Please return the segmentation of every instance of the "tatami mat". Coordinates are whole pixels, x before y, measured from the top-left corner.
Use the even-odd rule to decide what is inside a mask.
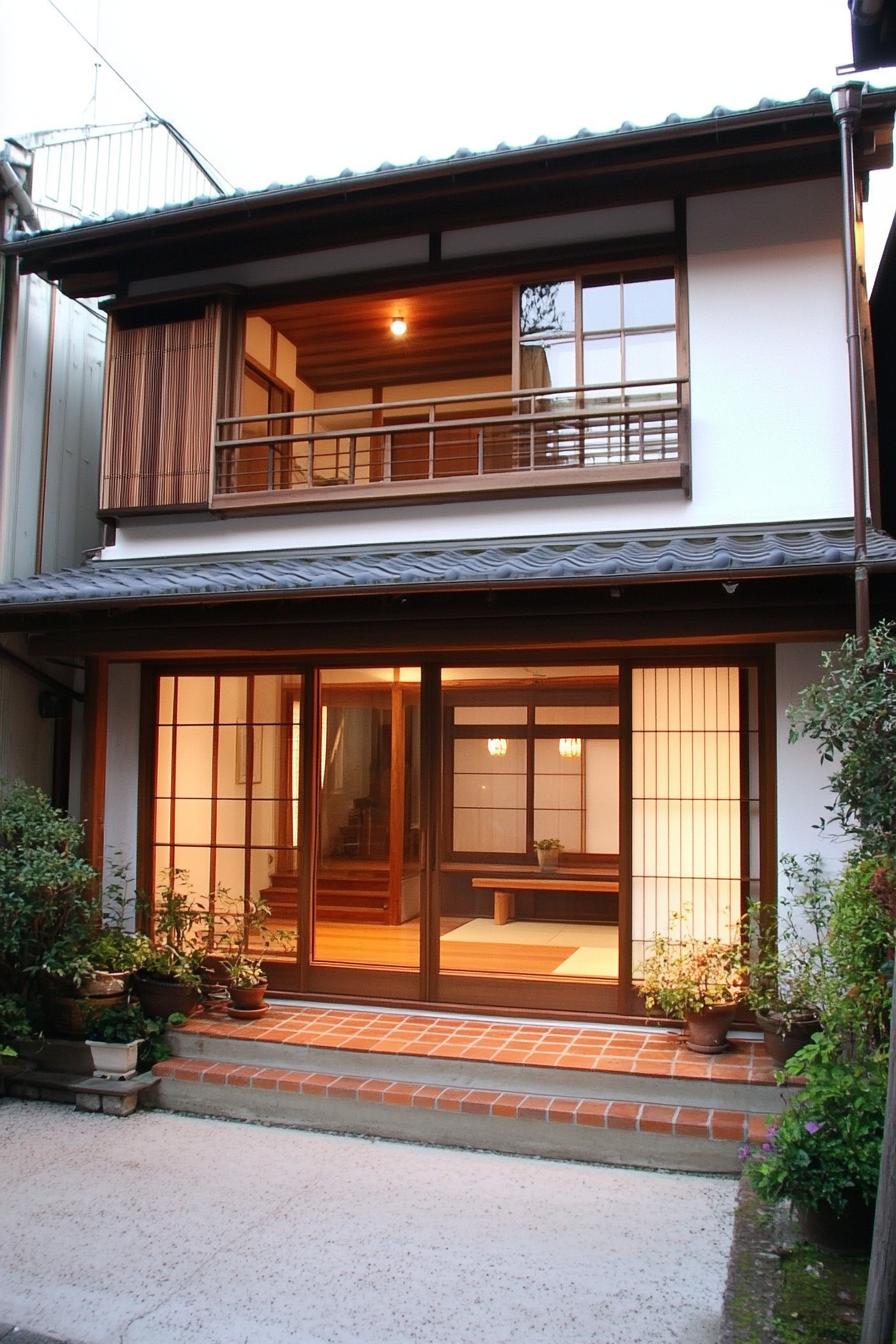
[[[515,944],[576,949],[613,949],[614,953],[617,947],[617,931],[615,926],[561,923],[556,922],[513,920],[502,926],[487,918],[475,918],[442,935],[442,942],[464,942],[486,944]]]
[[[617,979],[618,974],[618,950],[615,944],[610,948],[587,946],[580,947],[550,973],[554,975],[593,978]]]

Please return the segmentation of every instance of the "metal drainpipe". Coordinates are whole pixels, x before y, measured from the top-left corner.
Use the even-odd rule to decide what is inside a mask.
[[[18,259],[11,254],[3,258],[2,317],[0,324],[0,536],[10,536],[6,515],[10,505],[7,477],[10,468],[13,430],[16,366],[15,351],[17,334],[19,298]],[[5,576],[11,557],[4,547],[0,547],[0,573]]]
[[[831,95],[832,110],[839,129],[841,158],[844,270],[845,278],[854,509],[854,572],[857,640],[861,649],[867,648],[870,626],[869,580],[867,564],[866,473],[864,443],[864,399],[858,305],[856,239],[856,199],[853,137],[860,120],[864,83],[852,81],[839,86]]]

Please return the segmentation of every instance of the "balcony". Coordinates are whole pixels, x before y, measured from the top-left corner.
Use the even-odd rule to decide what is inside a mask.
[[[392,503],[403,499],[469,496],[492,497],[530,492],[549,494],[581,489],[630,489],[689,486],[689,458],[684,407],[688,380],[667,378],[660,382],[629,382],[623,385],[596,384],[461,395],[236,416],[219,420],[215,443],[213,507],[218,510],[251,510],[298,505],[315,509]]]

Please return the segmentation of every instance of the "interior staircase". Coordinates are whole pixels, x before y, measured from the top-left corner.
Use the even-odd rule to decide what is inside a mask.
[[[768,1116],[783,1109],[784,1093],[774,1082],[774,1069],[758,1040],[737,1040],[728,1054],[709,1057],[690,1054],[676,1033],[453,1016],[306,1005],[274,1007],[263,1020],[239,1023],[209,1011],[168,1034],[174,1056],[156,1066],[157,1104],[175,1110],[286,1125],[548,1157],[704,1172],[736,1173],[739,1169],[738,1147],[746,1140],[764,1138]]]
[[[388,923],[390,907],[389,890],[389,871],[387,863],[374,860],[328,860],[318,872],[316,886],[316,916],[323,920],[368,923]],[[291,923],[295,922],[298,896],[296,874],[274,874],[271,878],[271,885],[260,893],[269,908],[273,919]]]
[[[316,887],[316,915],[323,920],[381,923],[387,923],[389,914],[389,872],[387,864],[361,860],[357,862],[322,866],[318,873]]]

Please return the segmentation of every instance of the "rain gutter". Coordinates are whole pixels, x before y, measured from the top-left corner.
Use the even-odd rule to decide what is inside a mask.
[[[839,86],[831,94],[831,103],[840,138],[842,199],[842,232],[845,288],[853,489],[854,576],[857,640],[861,649],[867,648],[870,626],[869,577],[867,559],[867,505],[865,443],[865,423],[857,276],[856,225],[857,220],[854,151],[854,135],[861,118],[864,83],[853,81]]]

